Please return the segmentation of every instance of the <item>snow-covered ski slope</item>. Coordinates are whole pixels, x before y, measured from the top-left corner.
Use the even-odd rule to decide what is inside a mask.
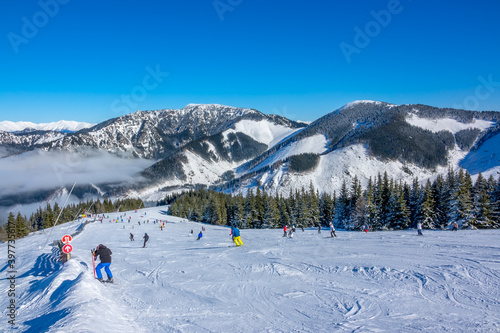
[[[206,225],[203,238],[197,242],[196,237],[203,225],[162,214],[166,207],[153,207],[123,214],[132,217],[132,223],[108,222],[121,213],[111,213],[103,223],[91,223],[71,242],[74,247],[72,259],[63,266],[56,262],[51,255],[49,246],[41,251],[49,230],[16,241],[17,268],[16,293],[18,332],[326,332],[499,332],[500,325],[500,230],[472,231],[424,231],[424,237],[417,237],[414,230],[370,233],[337,231],[337,238],[330,238],[328,231],[297,230],[293,238],[282,238],[282,230],[241,230],[242,247],[234,247],[226,227]],[[102,284],[93,279],[90,250],[100,243],[104,244],[113,250],[112,270],[116,284]],[[7,296],[7,266],[1,265],[2,314],[0,332],[11,332],[6,316]],[[74,222],[55,227],[51,240],[75,231],[80,223]],[[153,219],[169,220],[162,232]],[[144,249],[141,239],[146,231],[151,238]],[[7,253],[7,244],[0,244],[2,253]],[[135,241],[128,240],[130,231],[135,235]]]

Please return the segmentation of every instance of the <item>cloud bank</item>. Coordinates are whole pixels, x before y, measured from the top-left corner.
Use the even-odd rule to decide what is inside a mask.
[[[0,193],[4,195],[24,193],[41,190],[47,190],[71,185],[76,181],[78,185],[111,183],[136,182],[142,179],[139,173],[156,161],[134,158],[120,157],[110,153],[86,148],[76,152],[35,150],[18,155],[0,158]]]

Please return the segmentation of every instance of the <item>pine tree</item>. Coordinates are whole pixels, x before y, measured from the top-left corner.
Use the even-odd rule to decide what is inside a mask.
[[[487,182],[484,178],[480,172],[475,183],[473,189],[473,202],[471,214],[471,223],[474,227],[481,228],[489,228],[493,227],[493,212],[490,193]]]
[[[449,223],[451,224],[457,222],[460,228],[468,228],[472,217],[472,198],[471,200],[472,183],[470,175],[467,171],[464,173],[463,169],[460,169],[456,178],[456,184],[452,192],[450,203],[449,216]]]
[[[437,219],[435,211],[435,200],[433,195],[430,181],[428,180],[424,189],[424,196],[422,205],[423,223],[422,223],[424,228],[428,228],[433,229],[436,227],[436,223]]]
[[[345,179],[344,179],[342,183],[340,191],[339,196],[336,201],[334,225],[338,228],[345,228],[349,218],[349,194],[347,189],[347,185]]]
[[[333,208],[334,210],[333,202],[332,198],[327,193],[323,193],[320,198],[320,221],[318,225],[315,225],[316,228],[320,225],[324,225],[325,226],[329,224],[333,219]]]
[[[264,221],[263,228],[274,228],[278,227],[280,219],[280,212],[275,198],[273,197],[269,197],[268,200],[268,204],[266,207],[265,216]]]
[[[304,226],[311,227],[319,225],[320,217],[319,193],[316,192],[313,185],[312,180],[310,183],[308,196],[309,194],[310,214],[310,219],[309,223]]]
[[[409,227],[410,220],[409,217],[409,209],[406,201],[404,196],[403,185],[399,184],[400,185],[395,186],[391,196],[390,203],[390,227],[394,229],[405,229]]]
[[[366,225],[370,227],[370,229],[375,230],[380,230],[381,226],[378,214],[379,214],[375,200],[375,188],[373,187],[372,178],[370,177],[366,191],[365,198],[366,196],[365,205],[365,221]]]
[[[26,219],[23,217],[22,216],[20,212],[19,212],[15,221],[15,230],[16,238],[21,238],[26,236],[29,234],[29,230],[27,227],[26,223]]]

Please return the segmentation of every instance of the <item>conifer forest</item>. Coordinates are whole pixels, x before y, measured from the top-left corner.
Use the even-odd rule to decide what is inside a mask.
[[[411,184],[395,181],[385,173],[369,180],[367,185],[363,188],[356,176],[349,185],[344,181],[338,194],[319,193],[311,184],[309,188],[292,191],[287,196],[277,195],[270,195],[259,187],[254,191],[250,190],[245,197],[241,194],[232,195],[205,189],[198,189],[167,197],[158,204],[170,204],[169,214],[200,222],[221,225],[233,225],[243,228],[279,228],[285,225],[293,225],[299,228],[328,226],[331,221],[336,228],[348,230],[362,230],[367,227],[371,230],[393,230],[413,228],[420,222],[427,229],[447,229],[456,221],[460,228],[500,228],[500,181],[491,176],[487,180],[480,173],[474,182],[467,171],[461,169],[456,172],[449,170],[446,176],[439,175],[432,181],[421,184],[415,178]]]

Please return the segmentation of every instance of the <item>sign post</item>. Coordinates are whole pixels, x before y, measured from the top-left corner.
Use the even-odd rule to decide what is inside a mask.
[[[62,240],[63,244],[67,244],[71,242],[72,240],[72,236],[70,235],[64,235],[62,238]]]
[[[72,245],[68,244],[72,241],[72,236],[70,235],[65,235],[62,237],[62,241],[64,245],[65,244],[62,248],[62,251],[67,254],[67,260],[71,259],[70,258],[70,253],[73,249]]]

